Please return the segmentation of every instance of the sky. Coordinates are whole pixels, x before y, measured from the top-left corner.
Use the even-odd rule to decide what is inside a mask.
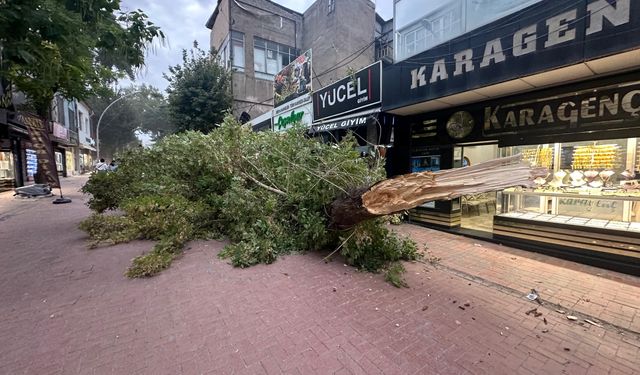
[[[208,48],[210,31],[205,24],[217,4],[217,0],[122,0],[121,4],[122,10],[129,10],[142,9],[156,25],[160,26],[166,37],[165,45],[156,44],[150,50],[146,59],[146,66],[137,76],[135,84],[145,83],[157,87],[162,90],[166,88],[167,82],[163,77],[163,72],[168,72],[168,67],[181,63],[181,49],[191,49],[194,39],[202,48]],[[275,0],[275,2],[291,9],[303,13],[315,0]],[[375,0],[377,12],[386,20],[393,17],[393,0]],[[132,83],[127,80],[120,82],[120,86],[127,86]]]

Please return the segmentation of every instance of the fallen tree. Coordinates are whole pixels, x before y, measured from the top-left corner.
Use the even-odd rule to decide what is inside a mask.
[[[435,172],[421,172],[409,174],[381,181],[369,188],[357,189],[351,194],[337,198],[331,205],[331,221],[333,227],[344,229],[349,228],[364,220],[379,216],[387,215],[411,209],[430,201],[454,199],[463,195],[501,190],[512,186],[529,186],[537,176],[546,176],[546,169],[532,168],[522,160],[520,155],[492,160],[472,166]]]
[[[302,128],[283,133],[265,132],[255,133],[228,117],[218,129],[208,134],[189,132],[167,137],[149,149],[135,149],[123,154],[117,172],[93,174],[82,190],[91,195],[88,205],[97,212],[82,223],[81,228],[88,232],[94,246],[104,243],[111,244],[138,239],[158,240],[153,250],[134,259],[127,273],[131,277],[150,276],[167,267],[190,239],[227,237],[230,242],[219,255],[240,268],[259,263],[272,263],[280,254],[319,249],[338,249],[350,265],[370,271],[403,269],[396,261],[415,259],[419,256],[417,245],[409,239],[397,237],[386,225],[386,215],[406,210],[431,200],[452,198],[465,194],[496,190],[515,185],[528,185],[541,171],[530,168],[517,157],[501,159],[470,167],[438,172],[422,172],[384,180],[383,160],[377,159],[372,163],[359,157],[353,136],[338,144],[325,144],[304,136]],[[403,283],[396,275],[388,278],[397,286]],[[104,214],[112,209],[119,214]]]

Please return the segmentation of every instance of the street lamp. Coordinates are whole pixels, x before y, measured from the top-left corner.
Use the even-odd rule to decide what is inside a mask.
[[[97,158],[96,158],[99,162],[100,158],[100,146],[99,135],[100,123],[104,115],[109,108],[117,102],[126,97],[131,95],[140,93],[142,91],[135,91],[128,93],[116,99],[109,104],[102,112],[99,118],[96,128],[96,144]]]

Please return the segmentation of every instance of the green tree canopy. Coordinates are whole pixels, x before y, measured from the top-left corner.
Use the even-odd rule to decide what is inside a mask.
[[[189,51],[183,50],[183,63],[169,68],[169,74],[165,74],[165,78],[169,81],[168,93],[169,111],[172,120],[178,131],[194,130],[208,133],[222,122],[226,113],[232,106],[231,81],[231,72],[222,66],[215,51],[207,52],[201,50],[194,42],[194,48]]]
[[[161,91],[154,87],[143,84],[139,86],[132,86],[116,92],[110,88],[104,87],[98,91],[96,95],[92,96],[88,101],[98,118],[111,103],[117,100],[104,114],[100,123],[99,134],[101,157],[112,158],[119,152],[133,146],[137,146],[140,142],[136,136],[136,132],[148,133],[154,141],[164,136],[175,132],[172,124],[168,121],[167,102]]]
[[[10,83],[26,94],[31,104],[40,115],[45,117],[54,94],[58,92],[69,98],[85,99],[105,82],[127,75],[133,77],[135,70],[143,66],[146,51],[154,40],[163,40],[164,36],[161,30],[151,22],[142,10],[128,12],[120,11],[120,0],[12,0],[0,2],[0,77],[5,84]]]

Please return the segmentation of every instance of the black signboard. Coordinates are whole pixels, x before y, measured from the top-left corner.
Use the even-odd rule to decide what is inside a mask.
[[[381,99],[381,62],[379,61],[341,80],[318,91],[313,94],[314,112],[314,121],[330,118],[380,103]]]
[[[640,47],[638,32],[640,28],[640,0],[555,0],[543,1],[410,58],[385,69],[383,110],[387,111],[546,71],[564,66],[568,66]]]
[[[412,136],[412,144],[432,145],[437,144],[443,145],[483,141],[497,141],[502,146],[636,137],[640,136],[640,75],[633,73],[598,79],[510,97],[504,99],[492,100],[407,118],[415,132]]]
[[[513,103],[504,103],[493,105],[485,105],[484,110],[482,128],[483,135],[487,136],[505,134],[564,131],[574,129],[582,131],[612,123],[614,127],[627,121],[637,122],[640,117],[640,83],[636,82],[628,85],[615,85],[611,87],[585,90],[546,98],[538,98],[527,102]]]
[[[342,129],[351,128],[368,125],[374,123],[377,114],[370,114],[366,115],[355,116],[351,117],[333,121],[329,120],[323,123],[315,124],[311,127],[310,132],[312,133]]]

